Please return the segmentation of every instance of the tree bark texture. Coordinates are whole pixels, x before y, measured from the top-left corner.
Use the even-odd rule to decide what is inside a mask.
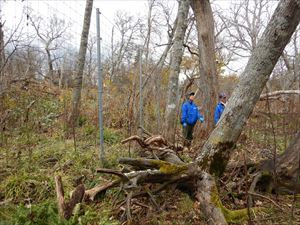
[[[263,187],[270,190],[274,188],[276,192],[281,193],[289,193],[287,194],[296,193],[300,193],[300,182],[299,178],[300,168],[300,131],[296,134],[295,138],[288,147],[283,154],[279,155],[276,160],[275,165],[273,159],[268,160],[261,163],[261,167],[260,169],[264,174],[261,179],[262,186],[270,186],[267,188]],[[265,183],[266,179],[269,183]]]
[[[283,50],[289,41],[299,22],[300,18],[300,0],[282,0],[279,3],[267,27],[252,54],[242,75],[239,83],[233,92],[221,117],[217,127],[213,130],[210,136],[199,153],[197,158],[197,162],[203,169],[203,165],[216,175],[221,175],[227,164],[231,152],[234,148],[237,140],[247,120],[251,114],[256,103],[259,99],[262,91],[275,65]]]
[[[93,0],[86,0],[86,5],[83,24],[83,30],[82,30],[80,46],[77,62],[76,70],[76,74],[74,82],[74,86],[72,98],[72,105],[71,114],[70,114],[68,123],[69,127],[70,128],[74,127],[77,120],[78,119],[80,103],[82,86],[83,74],[84,67],[87,48],[89,31],[93,4]]]
[[[198,39],[199,66],[200,78],[198,81],[198,85],[199,89],[198,93],[200,94],[200,104],[203,108],[202,111],[204,115],[205,122],[201,127],[208,133],[212,130],[214,126],[213,115],[214,110],[217,100],[218,82],[217,78],[216,65],[215,49],[214,30],[214,22],[213,15],[211,7],[209,0],[191,0],[191,6],[195,15],[197,31]]]
[[[183,44],[184,40],[185,33],[187,28],[187,19],[189,10],[190,0],[183,0],[179,2],[178,11],[177,21],[177,25],[174,37],[174,40],[171,52],[171,60],[169,80],[168,87],[168,94],[166,107],[165,114],[165,136],[170,142],[174,143],[175,139],[175,131],[176,123],[178,122],[176,117],[178,98],[178,83],[179,79],[180,67],[184,50]]]
[[[49,48],[49,44],[50,43],[46,44],[46,48],[45,49],[47,56],[48,72],[48,77],[50,80],[50,82],[54,82],[54,76],[53,78],[54,73],[53,68],[53,62]]]
[[[200,203],[200,207],[207,219],[207,224],[210,225],[223,225],[227,224],[226,220],[224,216],[221,207],[217,204],[220,203],[221,205],[219,198],[217,188],[215,181],[213,177],[207,173],[203,173],[203,175],[202,179],[198,179],[197,182],[197,191],[196,198],[199,202]]]

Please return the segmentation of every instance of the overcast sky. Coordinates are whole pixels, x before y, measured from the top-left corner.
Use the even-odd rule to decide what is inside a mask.
[[[54,13],[58,17],[72,23],[72,26],[69,30],[72,35],[72,39],[69,39],[70,44],[79,43],[82,27],[85,4],[85,0],[23,0],[5,0],[7,1],[0,0],[0,4],[2,20],[7,28],[14,29],[22,19],[23,23],[23,32],[30,32],[31,27],[26,25],[28,22],[26,18],[26,12],[32,11],[32,14],[40,16],[45,19],[50,18]],[[148,12],[147,7],[147,0],[94,0],[92,20],[90,32],[94,37],[96,33],[96,19],[95,14],[96,8],[99,8],[101,13],[101,36],[103,41],[103,47],[109,46],[111,35],[111,29],[113,25],[116,12],[118,11],[127,12],[133,15],[146,17]],[[227,10],[232,3],[236,3],[238,0],[215,0],[213,4],[223,10]],[[176,14],[177,10],[177,2],[173,0],[165,0],[166,3],[174,8],[173,13]],[[232,62],[236,64],[235,69],[244,69],[239,65],[243,65],[247,62],[245,60],[238,62]],[[117,32],[116,34],[115,33],[117,39]]]

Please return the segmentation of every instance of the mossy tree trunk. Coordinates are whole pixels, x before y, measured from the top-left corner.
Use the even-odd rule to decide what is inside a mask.
[[[222,211],[221,205],[222,205],[220,200],[219,197],[216,184],[214,179],[210,174],[206,173],[204,173],[202,179],[198,179],[197,182],[197,186],[196,199],[199,201],[201,210],[204,214],[207,219],[207,224],[210,225],[220,225],[227,224],[226,220]]]

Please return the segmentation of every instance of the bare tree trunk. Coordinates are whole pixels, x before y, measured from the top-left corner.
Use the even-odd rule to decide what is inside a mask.
[[[163,66],[167,57],[169,51],[172,45],[172,42],[177,25],[177,19],[176,17],[172,31],[169,35],[167,45],[157,64],[155,69],[154,76],[155,82],[154,80],[155,90],[155,101],[156,99],[155,105],[156,125],[156,133],[160,133],[161,131],[161,112],[160,114],[161,107],[160,102],[161,104],[161,79],[163,70]]]
[[[48,72],[48,77],[50,80],[50,82],[54,82],[54,77],[53,66],[53,62],[51,58],[51,54],[47,44],[46,48],[45,49],[47,56]]]
[[[175,134],[176,118],[178,94],[178,84],[180,68],[181,63],[184,50],[183,44],[184,40],[185,33],[187,28],[187,20],[189,9],[190,0],[183,0],[179,2],[178,10],[177,23],[176,31],[175,32],[173,45],[171,53],[171,61],[169,81],[168,88],[168,95],[165,113],[165,127],[164,131],[166,136],[168,140],[174,143],[175,139]]]
[[[93,0],[86,0],[86,5],[84,19],[83,24],[83,28],[81,38],[80,47],[77,62],[76,74],[74,82],[74,86],[72,98],[72,106],[71,113],[69,117],[68,124],[69,128],[70,128],[74,127],[77,120],[78,119],[81,94],[82,87],[83,73],[87,48],[89,31],[93,4]]]
[[[2,91],[3,91],[5,87],[4,82],[5,82],[4,75],[4,66],[5,62],[4,45],[4,40],[3,25],[1,21],[0,24],[0,112],[4,111],[3,110],[3,98]]]
[[[279,3],[267,27],[252,54],[237,86],[233,92],[221,117],[217,127],[213,131],[203,147],[197,158],[197,162],[200,167],[208,167],[211,174],[221,175],[226,167],[230,154],[234,148],[237,140],[240,135],[247,120],[251,114],[256,103],[259,99],[262,91],[265,86],[274,67],[283,50],[289,41],[299,22],[300,18],[300,0],[282,0]]]
[[[209,0],[192,0],[191,5],[195,15],[198,38],[199,65],[200,77],[198,83],[201,105],[203,108],[202,112],[204,113],[205,122],[202,127],[208,134],[214,128],[213,114],[214,110],[217,100],[217,95],[218,85],[216,69],[215,45],[214,34],[214,23],[212,11],[211,6]]]
[[[111,38],[111,68],[110,81],[111,81],[114,75],[115,70],[114,55],[114,26],[112,27]]]
[[[145,69],[146,73],[148,72],[148,68],[149,52],[149,47],[151,38],[152,28],[153,30],[152,25],[153,16],[152,14],[153,8],[155,4],[155,0],[148,0],[148,9],[147,26],[147,33],[143,47],[144,52],[145,56],[145,61],[144,66],[145,64]]]
[[[3,66],[5,61],[4,48],[4,40],[3,25],[1,21],[0,23],[0,81],[2,81],[3,71]],[[1,83],[2,85],[2,82]]]
[[[151,51],[149,47],[150,45],[151,39],[153,32],[153,19],[154,21],[153,9],[156,3],[156,0],[148,0],[148,6],[147,25],[147,31],[146,36],[144,41],[143,46],[141,50],[143,53],[145,58],[142,64],[142,69],[144,74],[149,74],[153,72],[150,72],[149,61],[149,54],[151,57]],[[149,122],[150,120],[150,114],[146,113],[146,110],[143,114],[143,120],[145,123],[145,128],[148,120]],[[154,89],[147,89],[146,91],[145,89],[142,95],[143,96],[145,96],[142,98],[146,98],[146,96],[151,95]],[[143,107],[147,108],[147,104],[149,104],[149,102],[145,102],[145,104]],[[143,84],[143,89],[144,89],[144,85]]]

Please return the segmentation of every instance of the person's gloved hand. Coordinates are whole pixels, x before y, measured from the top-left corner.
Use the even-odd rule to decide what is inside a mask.
[[[186,127],[187,125],[187,123],[183,123],[183,127]]]
[[[199,118],[199,119],[202,124],[204,122],[204,118],[202,117]]]

